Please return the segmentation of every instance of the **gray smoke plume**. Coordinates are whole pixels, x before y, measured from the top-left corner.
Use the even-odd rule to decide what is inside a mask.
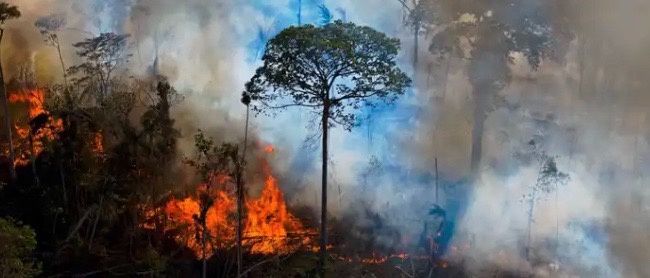
[[[472,122],[471,86],[467,78],[467,62],[458,59],[436,64],[427,51],[430,38],[421,36],[416,90],[393,109],[374,110],[361,127],[351,133],[336,129],[332,133],[332,173],[330,214],[335,217],[356,216],[359,223],[369,223],[368,210],[382,217],[384,226],[397,227],[402,236],[418,237],[429,205],[435,201],[434,162],[437,158],[440,178],[440,202],[443,208],[460,201],[460,211],[447,259],[462,261],[477,273],[493,266],[550,277],[562,274],[595,277],[650,277],[650,196],[644,171],[649,166],[648,113],[650,82],[650,60],[646,52],[650,47],[650,8],[647,0],[587,0],[567,2],[568,22],[576,33],[563,62],[544,62],[538,71],[532,71],[520,55],[514,55],[513,80],[501,93],[506,103],[488,115],[483,143],[484,149],[480,178],[473,184],[453,186],[449,181],[468,177]],[[60,35],[67,65],[79,63],[70,44],[103,32],[129,33],[132,57],[127,66],[130,73],[143,77],[154,71],[169,77],[173,85],[187,97],[173,112],[184,137],[180,151],[190,155],[192,148],[191,136],[199,128],[220,140],[241,140],[245,107],[239,103],[240,93],[255,69],[264,41],[282,28],[297,22],[293,1],[173,0],[9,0],[20,7],[24,17],[8,23],[8,32],[3,44],[3,64],[8,75],[17,74],[21,65],[31,68],[43,84],[61,80],[55,49],[45,45],[33,22],[45,16],[60,14],[66,18],[66,28]],[[257,140],[270,143],[278,148],[272,162],[292,205],[310,205],[318,213],[320,180],[318,151],[303,147],[310,115],[298,110],[273,118],[255,117],[251,128]],[[370,26],[402,40],[403,69],[411,72],[412,34],[403,24],[401,6],[396,0],[326,0],[303,8],[303,22],[318,24],[318,4],[325,4],[332,11],[344,11],[345,20]],[[532,158],[528,143],[532,140],[549,155],[557,156],[558,169],[571,175],[571,181],[548,194],[542,194],[535,207],[531,246],[540,263],[526,261],[528,206],[522,196],[529,193],[538,176],[539,165]]]
[[[459,251],[458,258],[479,270],[494,264],[504,267],[551,277],[569,273],[580,276],[605,277],[646,277],[650,271],[647,262],[650,257],[650,246],[646,245],[650,223],[647,218],[650,201],[643,170],[647,165],[648,145],[647,112],[649,83],[643,75],[650,65],[645,53],[650,45],[650,32],[636,28],[650,23],[646,15],[650,9],[647,1],[584,1],[571,3],[569,21],[576,36],[563,63],[545,62],[538,71],[532,71],[521,57],[515,56],[513,81],[502,93],[507,103],[488,115],[484,140],[483,172],[473,187],[467,210],[459,221],[454,246],[461,246],[471,241],[472,248]],[[449,79],[438,78],[432,93],[438,96],[442,95],[440,85],[446,83],[446,94],[432,101],[429,121],[420,119],[426,127],[417,129],[416,144],[411,153],[426,169],[436,156],[444,172],[454,177],[467,175],[471,127],[471,87],[467,82],[463,61],[452,61]],[[533,240],[540,257],[548,266],[532,265],[525,259],[527,211],[526,202],[522,202],[522,195],[529,194],[538,174],[538,165],[528,164],[521,157],[531,139],[535,140],[548,154],[558,156],[558,167],[571,175],[571,182],[539,200],[534,209]]]

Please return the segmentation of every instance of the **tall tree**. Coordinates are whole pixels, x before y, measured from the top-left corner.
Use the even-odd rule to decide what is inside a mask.
[[[327,7],[327,6],[323,4],[318,6],[319,11],[320,15],[320,26],[328,24],[332,22],[333,16],[331,12]]]
[[[297,15],[297,20],[298,26],[302,25],[302,0],[298,0]]]
[[[46,44],[55,48],[56,48],[59,58],[62,69],[62,72],[64,80],[64,86],[67,87],[67,82],[66,69],[61,50],[61,48],[58,34],[65,25],[66,23],[65,18],[61,15],[52,15],[40,18],[35,22],[35,25],[39,30],[43,36]]]
[[[251,98],[245,91],[242,95],[241,101],[246,107],[246,114],[244,138],[243,149],[241,156],[241,158],[237,164],[236,170],[237,196],[237,267],[237,272],[238,278],[242,273],[242,255],[243,251],[242,247],[243,243],[243,216],[244,194],[244,185],[243,174],[246,161],[246,154],[248,134],[250,107]]]
[[[3,101],[4,118],[5,118],[7,142],[9,147],[10,170],[10,174],[12,182],[16,180],[16,174],[14,164],[14,149],[12,139],[12,126],[7,104],[8,100],[8,93],[5,86],[4,75],[2,68],[1,57],[1,51],[0,54],[0,87],[1,93],[3,97],[2,101]],[[5,2],[0,2],[0,44],[4,36],[5,30],[4,25],[5,21],[17,18],[21,16],[21,14],[17,7],[9,4]]]
[[[202,182],[206,185],[205,191],[201,192],[199,208],[199,214],[194,216],[196,224],[200,227],[201,233],[200,233],[202,253],[202,277],[207,277],[207,258],[212,254],[208,254],[207,248],[211,237],[207,224],[207,217],[209,210],[214,204],[216,197],[211,187],[220,185],[225,186],[223,183],[231,183],[230,177],[237,176],[238,164],[240,161],[238,155],[238,146],[233,144],[225,143],[218,145],[210,138],[206,138],[200,129],[195,136],[195,146],[197,153],[196,158],[192,160],[188,160],[187,163],[196,169],[201,178]]]
[[[322,157],[321,244],[321,274],[324,274],[327,240],[327,200],[328,134],[329,128],[338,125],[349,131],[358,124],[355,117],[355,111],[363,106],[374,106],[384,103],[390,104],[403,94],[411,82],[410,78],[397,67],[396,59],[400,46],[399,40],[391,38],[369,27],[336,21],[321,27],[309,25],[287,28],[269,41],[262,59],[264,63],[246,85],[246,89],[252,100],[252,109],[258,113],[293,107],[306,107],[320,116],[320,125],[322,140]]]
[[[404,18],[404,23],[412,29],[414,42],[413,40],[413,70],[417,71],[418,58],[419,46],[419,36],[423,29],[426,25],[427,21],[426,22],[427,14],[431,12],[428,9],[430,6],[426,0],[411,0],[410,2],[407,0],[398,0],[402,6],[407,12]]]
[[[165,183],[165,177],[169,177],[172,172],[172,165],[176,155],[177,140],[180,136],[180,132],[174,128],[174,121],[171,117],[171,107],[179,102],[182,98],[163,76],[158,76],[158,82],[156,88],[155,96],[150,96],[153,102],[149,106],[147,111],[142,115],[141,124],[143,128],[142,135],[147,141],[146,149],[149,155],[149,162],[153,169],[151,183],[152,206],[154,209],[156,219],[155,223],[157,229],[159,225],[156,202],[162,192],[163,191],[156,188]]]
[[[504,100],[498,94],[510,81],[510,63],[514,62],[512,54],[521,53],[526,57],[529,64],[533,69],[537,69],[543,59],[552,57],[556,45],[554,35],[558,30],[554,29],[550,13],[553,9],[551,2],[530,0],[520,1],[511,0],[503,1],[464,0],[460,1],[445,0],[443,1],[427,1],[427,10],[434,10],[439,12],[427,14],[430,23],[441,28],[433,37],[430,49],[434,54],[443,55],[451,54],[469,61],[468,76],[473,88],[473,122],[470,167],[473,178],[477,174],[482,154],[482,142],[487,114]]]
[[[127,53],[126,48],[128,35],[120,35],[113,33],[103,33],[98,36],[73,44],[74,47],[78,49],[77,54],[83,59],[83,63],[69,68],[68,75],[77,75],[83,73],[80,77],[73,79],[74,82],[94,91],[97,92],[97,99],[100,104],[105,100],[110,90],[110,85],[113,80],[115,72],[121,65],[127,61],[131,54]]]

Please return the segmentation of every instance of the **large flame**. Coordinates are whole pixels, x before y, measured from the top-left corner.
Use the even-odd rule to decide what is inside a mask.
[[[63,130],[63,120],[53,118],[44,106],[45,99],[44,90],[36,89],[14,92],[9,94],[8,101],[13,104],[24,103],[28,105],[28,115],[29,117],[27,122],[15,121],[14,126],[16,131],[15,142],[16,149],[19,153],[14,160],[15,166],[24,166],[28,164],[31,158],[37,157],[44,149],[44,144],[58,139],[58,133]],[[90,148],[95,153],[103,153],[103,138],[101,132],[96,132],[93,137]],[[39,126],[38,130],[33,133],[33,137],[30,138],[31,128],[29,123],[38,117],[44,117],[46,121],[43,126]]]
[[[29,137],[31,132],[29,123],[20,123],[16,121],[15,125],[17,140],[16,145],[19,152],[14,161],[15,166],[20,166],[27,165],[31,158],[38,156],[43,151],[45,142],[55,140],[58,132],[62,131],[62,121],[59,119],[55,119],[48,117],[44,126],[40,128],[34,133],[32,138]],[[45,96],[42,90],[37,89],[25,90],[18,92],[10,93],[8,100],[11,103],[28,103],[29,122],[33,120],[37,117],[48,114],[44,107]]]
[[[252,251],[258,253],[273,253],[289,251],[289,247],[286,243],[288,236],[292,233],[304,236],[307,232],[295,216],[290,213],[284,200],[284,195],[278,186],[275,178],[272,174],[268,164],[263,163],[263,168],[267,177],[261,197],[257,200],[247,202],[248,215],[244,232],[244,237],[250,239],[246,242],[252,242]],[[303,237],[302,243],[306,244],[310,241],[309,237]],[[275,152],[271,146],[265,148],[265,152]]]
[[[176,242],[191,249],[199,259],[203,257],[203,247],[202,240],[203,232],[198,218],[200,213],[201,197],[206,195],[212,198],[213,203],[208,210],[206,217],[207,235],[206,254],[207,258],[217,249],[227,249],[235,245],[236,221],[235,215],[236,201],[235,188],[231,178],[226,176],[220,176],[210,185],[210,192],[207,192],[207,185],[200,186],[194,195],[183,199],[172,198],[162,206],[165,232],[172,235]],[[300,248],[311,241],[308,235],[312,232],[307,229],[289,212],[282,192],[278,186],[277,182],[265,160],[261,158],[264,174],[266,175],[265,184],[260,198],[255,200],[245,199],[245,206],[246,213],[243,234],[243,244],[249,248],[254,253],[268,254],[286,252]],[[265,148],[266,153],[271,153],[275,150],[270,146]],[[147,215],[151,216],[155,212],[149,211]],[[149,223],[146,228],[154,228]],[[290,240],[296,237],[300,240]]]

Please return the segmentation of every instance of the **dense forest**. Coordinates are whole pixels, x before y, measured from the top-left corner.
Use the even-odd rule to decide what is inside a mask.
[[[631,0],[615,5],[601,1],[519,0],[394,0],[389,3],[291,0],[272,6],[254,1],[121,1],[66,0],[58,4],[20,0],[0,2],[0,92],[2,99],[0,155],[0,277],[569,277],[647,277],[649,195],[644,174],[650,149],[647,122],[649,61],[640,58],[650,44],[648,32],[624,33],[629,24],[643,24],[647,3]]]

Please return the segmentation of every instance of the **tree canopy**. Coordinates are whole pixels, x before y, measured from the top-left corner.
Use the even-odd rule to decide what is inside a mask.
[[[262,59],[264,63],[246,85],[247,92],[243,96],[250,96],[253,110],[259,112],[296,106],[312,108],[321,118],[320,126],[322,133],[322,177],[320,270],[323,277],[327,250],[327,192],[328,128],[337,123],[349,131],[357,124],[354,112],[362,106],[373,106],[383,103],[391,103],[404,94],[411,81],[409,77],[398,68],[396,60],[401,42],[369,27],[336,21],[320,27],[309,25],[288,28],[269,41]]]
[[[462,51],[460,47],[461,41],[465,41],[474,51],[491,51],[504,54],[504,58],[515,52],[521,52],[527,59],[532,68],[537,68],[543,59],[560,56],[554,54],[559,39],[570,35],[563,27],[563,18],[553,14],[559,9],[561,3],[554,1],[517,1],[511,0],[505,1],[487,1],[471,0],[447,1],[428,1],[424,9],[431,12],[424,13],[427,17],[428,22],[439,28],[432,40],[430,51],[439,54],[445,54],[451,52],[457,56],[469,58]]]
[[[0,2],[0,25],[4,24],[5,21],[11,19],[19,18],[21,15],[20,11],[19,11],[17,6],[9,4],[5,2]]]
[[[511,69],[508,65],[514,62],[513,54],[520,53],[524,56],[532,69],[537,69],[543,59],[560,58],[564,55],[555,51],[566,49],[559,45],[568,43],[568,32],[562,28],[564,18],[555,14],[562,14],[559,10],[561,2],[557,1],[509,0],[504,1],[488,0],[445,0],[435,1],[429,0],[422,3],[429,25],[437,27],[429,49],[433,54],[441,56],[453,56],[468,61],[468,78],[473,87],[474,117],[472,136],[471,170],[473,176],[477,172],[481,157],[484,124],[488,113],[500,106],[506,100],[497,94],[511,81]]]
[[[382,101],[390,103],[397,99],[411,83],[410,78],[398,68],[396,60],[400,45],[400,41],[368,27],[337,21],[320,27],[309,25],[287,28],[269,41],[262,59],[264,63],[256,72],[252,79],[245,85],[253,102],[252,107],[254,111],[261,112],[267,108],[280,109],[295,106],[299,106],[317,109],[322,107],[327,101],[329,107],[329,119],[349,130],[356,124],[354,114],[347,108],[358,108],[363,105],[375,106]]]
[[[100,103],[107,96],[114,72],[131,56],[126,50],[128,35],[120,35],[113,33],[103,33],[98,36],[73,44],[74,47],[78,49],[77,54],[83,58],[83,63],[69,68],[67,73],[74,76],[83,73],[81,76],[73,80],[76,84],[89,83],[98,87]]]

